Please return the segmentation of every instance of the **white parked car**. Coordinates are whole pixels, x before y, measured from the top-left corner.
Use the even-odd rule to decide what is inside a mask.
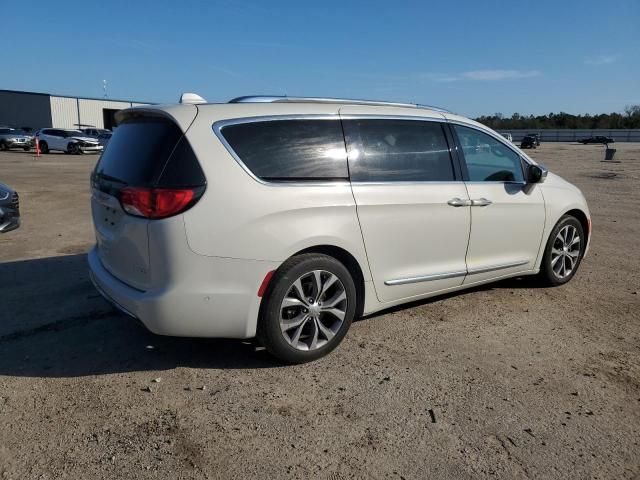
[[[272,354],[288,362],[305,362],[322,356],[339,345],[354,318],[393,306],[510,277],[536,274],[544,285],[560,285],[573,278],[588,247],[592,225],[586,202],[578,188],[548,171],[495,132],[471,120],[440,110],[407,105],[333,99],[244,97],[225,104],[207,104],[190,94],[182,105],[132,108],[117,113],[119,125],[92,176],[92,207],[97,243],[89,254],[90,275],[99,291],[120,309],[143,322],[152,332],[165,335],[203,337],[258,338]]]
[[[99,143],[98,139],[90,137],[78,130],[68,129],[45,128],[38,131],[36,136],[41,152],[46,154],[50,151],[60,151],[71,154],[90,153],[97,153],[102,152],[103,148]]]

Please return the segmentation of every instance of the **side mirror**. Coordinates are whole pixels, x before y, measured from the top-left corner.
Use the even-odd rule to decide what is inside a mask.
[[[546,168],[539,165],[530,164],[527,169],[527,176],[526,180],[528,184],[541,183],[545,181],[548,171]]]

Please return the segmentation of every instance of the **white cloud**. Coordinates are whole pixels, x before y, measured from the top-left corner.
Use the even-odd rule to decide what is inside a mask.
[[[495,70],[482,70],[468,71],[457,74],[429,73],[420,74],[421,78],[438,82],[452,82],[464,80],[481,81],[492,81],[509,80],[529,78],[533,77],[540,76],[541,72],[537,70],[508,70],[499,69]]]
[[[593,57],[589,57],[584,60],[584,63],[588,65],[605,65],[615,63],[619,59],[619,55],[615,54],[605,54],[599,55]]]
[[[427,73],[419,75],[422,78],[438,82],[454,82],[460,80],[460,76],[450,74],[434,73]]]
[[[520,70],[477,70],[475,71],[469,71],[462,73],[462,76],[467,79],[473,80],[488,81],[508,80],[529,78],[538,76],[542,73],[537,70],[528,70],[524,71]]]

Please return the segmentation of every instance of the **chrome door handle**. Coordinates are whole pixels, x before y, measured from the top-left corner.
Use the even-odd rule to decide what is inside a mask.
[[[449,206],[457,207],[470,206],[471,202],[468,200],[464,200],[456,197],[452,199],[447,202]]]
[[[477,199],[471,200],[471,206],[477,206],[482,207],[487,206],[492,204],[493,202],[485,198],[479,198],[481,199]]]

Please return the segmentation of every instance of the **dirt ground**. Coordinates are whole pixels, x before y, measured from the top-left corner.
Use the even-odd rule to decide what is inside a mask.
[[[24,226],[0,239],[0,479],[228,478],[491,478],[640,478],[640,187],[640,144],[616,144],[618,163],[603,163],[604,147],[547,143],[530,154],[583,189],[592,211],[594,234],[590,252],[573,281],[560,288],[540,289],[529,281],[513,280],[400,308],[355,322],[341,347],[325,359],[302,366],[281,366],[248,342],[157,337],[115,311],[91,288],[84,256],[94,240],[89,215],[89,173],[97,157],[50,154],[38,160],[23,152],[0,153],[0,180],[20,191]]]

